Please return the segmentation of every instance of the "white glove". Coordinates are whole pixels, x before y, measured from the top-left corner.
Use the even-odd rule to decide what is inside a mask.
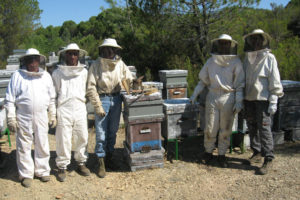
[[[57,121],[55,116],[51,116],[49,119],[49,124],[51,128],[55,128],[57,124]]]
[[[276,113],[277,109],[277,104],[275,103],[269,103],[268,112],[270,115],[274,115]]]
[[[13,118],[9,118],[7,119],[7,123],[8,129],[12,132],[17,132],[18,125],[16,119],[16,118],[11,117]]]
[[[240,102],[236,102],[233,107],[233,109],[234,115],[238,113],[242,110],[243,106],[244,105]]]
[[[103,117],[107,114],[106,113],[103,108],[102,105],[99,106],[95,108],[95,113],[100,116]]]

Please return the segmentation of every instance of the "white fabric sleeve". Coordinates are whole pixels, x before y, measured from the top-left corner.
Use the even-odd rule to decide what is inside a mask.
[[[49,76],[49,90],[50,102],[49,106],[48,110],[49,108],[49,113],[51,116],[52,117],[56,117],[56,92],[53,81],[51,78],[50,74]]]
[[[16,118],[16,108],[15,104],[17,92],[16,90],[17,88],[16,83],[17,85],[16,77],[17,75],[18,74],[14,73],[11,78],[7,87],[6,94],[5,102],[5,106],[7,113],[7,118]]]
[[[205,86],[201,80],[200,80],[195,88],[193,93],[191,97],[190,98],[194,103],[195,100],[198,96],[203,90]]]
[[[245,74],[242,65],[243,64],[239,61],[235,69],[234,76],[234,80],[233,85],[235,89],[235,102],[242,103],[244,98],[244,94],[245,80]]]
[[[278,68],[277,62],[275,57],[273,56],[270,62],[271,67],[270,68],[270,75],[268,79],[269,85],[269,101],[272,95],[275,95],[279,97],[282,97],[284,95],[283,90],[283,88],[280,79],[280,74]]]

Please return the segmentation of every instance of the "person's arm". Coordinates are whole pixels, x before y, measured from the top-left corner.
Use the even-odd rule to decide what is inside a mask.
[[[235,102],[234,106],[233,111],[235,114],[241,111],[243,107],[244,92],[245,82],[245,74],[243,69],[242,64],[241,62],[238,62],[234,72],[234,80],[233,85],[235,89]]]
[[[86,94],[90,101],[94,107],[95,113],[100,116],[105,116],[106,113],[105,112],[102,106],[102,103],[99,97],[99,95],[97,91],[97,80],[96,75],[97,77],[97,72],[96,68],[98,67],[95,62],[90,68],[88,73],[87,82],[87,92]]]
[[[6,91],[5,106],[4,106],[6,110],[7,116],[7,125],[10,131],[15,132],[17,131],[17,127],[16,112],[16,106],[15,104],[17,92],[16,80],[15,80],[17,75],[18,74],[14,73],[11,78]]]

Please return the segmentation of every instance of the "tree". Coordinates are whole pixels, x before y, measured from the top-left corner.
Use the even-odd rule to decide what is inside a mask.
[[[18,47],[18,45],[22,43],[26,37],[30,35],[39,25],[38,21],[40,17],[41,12],[42,12],[39,8],[39,4],[37,0],[1,0],[0,3],[0,60],[5,60],[8,55],[12,53],[12,50]]]

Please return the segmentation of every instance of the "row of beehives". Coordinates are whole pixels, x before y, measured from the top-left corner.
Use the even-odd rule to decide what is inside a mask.
[[[143,82],[144,88],[154,87],[158,89],[158,91],[147,95],[145,94],[130,95],[124,94],[122,95],[124,103],[124,111],[123,115],[125,123],[126,138],[124,143],[125,153],[132,171],[140,169],[156,167],[163,167],[163,156],[164,150],[161,144],[161,135],[166,139],[164,140],[173,139],[185,136],[197,135],[197,114],[199,110],[199,105],[191,105],[187,96],[187,83],[186,79],[187,75],[187,70],[163,70],[159,72],[161,82]]]

